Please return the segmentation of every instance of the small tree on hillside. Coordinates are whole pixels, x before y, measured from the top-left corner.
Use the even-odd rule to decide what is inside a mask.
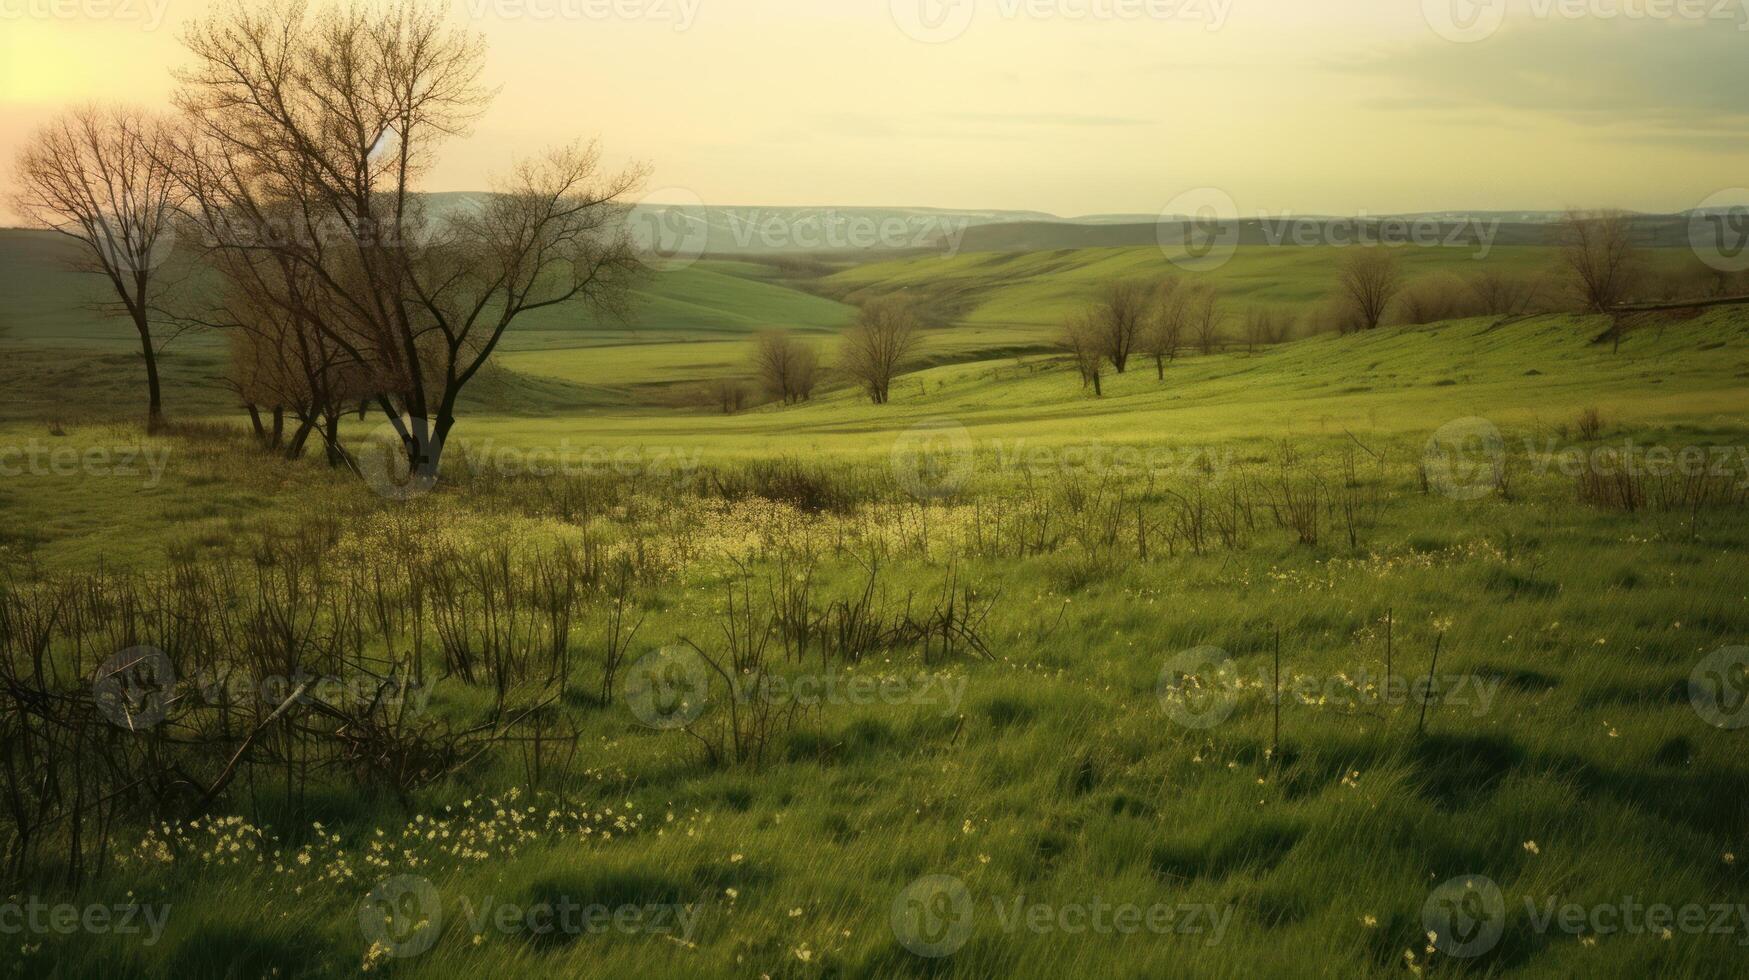
[[[1401,272],[1395,257],[1381,246],[1351,248],[1339,265],[1338,276],[1339,291],[1347,299],[1359,321],[1359,329],[1375,330],[1381,323],[1392,300],[1402,288]]]
[[[1156,285],[1151,312],[1142,340],[1144,351],[1154,359],[1158,380],[1164,380],[1166,364],[1175,358],[1182,346],[1189,313],[1188,305],[1194,294],[1194,290],[1172,277],[1166,277]]]
[[[1069,355],[1085,388],[1092,387],[1096,397],[1102,397],[1101,371],[1106,357],[1105,337],[1102,325],[1089,314],[1072,316],[1064,325],[1059,340],[1059,346]]]
[[[864,388],[874,405],[888,403],[892,382],[915,353],[920,342],[918,317],[914,307],[909,301],[895,296],[868,301],[862,308],[854,325],[844,334],[840,355],[840,369]]]
[[[1644,253],[1633,242],[1631,217],[1622,211],[1585,212],[1570,210],[1560,228],[1561,264],[1568,275],[1568,283],[1587,312],[1605,313],[1631,297],[1645,271]]]
[[[705,387],[705,397],[708,403],[720,410],[725,415],[741,411],[745,406],[747,398],[746,386],[739,379],[727,378],[720,378],[707,383]]]
[[[1108,285],[1092,310],[1092,322],[1097,328],[1103,353],[1118,374],[1124,374],[1131,355],[1141,342],[1148,318],[1151,289],[1146,283],[1131,281],[1124,281]]]
[[[1489,315],[1512,316],[1524,314],[1531,309],[1542,289],[1542,283],[1538,278],[1513,276],[1496,271],[1484,271],[1468,278],[1466,284],[1475,297],[1479,309]]]
[[[769,396],[786,404],[794,404],[810,399],[817,380],[818,355],[811,346],[782,331],[767,331],[756,336],[754,343],[753,366],[761,387]]]
[[[1187,302],[1187,321],[1190,332],[1200,352],[1205,355],[1213,354],[1221,343],[1221,331],[1227,315],[1221,306],[1218,292],[1211,287],[1201,287]]]
[[[162,394],[153,329],[156,300],[162,286],[160,267],[173,245],[173,222],[183,194],[165,163],[170,136],[164,123],[135,109],[89,107],[61,116],[34,135],[18,158],[14,205],[19,213],[70,238],[80,245],[79,269],[103,276],[117,298],[115,306],[131,320],[139,337],[147,379],[149,431],[163,422]]]

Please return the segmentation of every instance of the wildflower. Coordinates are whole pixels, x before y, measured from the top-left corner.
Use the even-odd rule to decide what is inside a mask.
[[[1535,841],[1526,841],[1522,846],[1525,851],[1532,855],[1536,855],[1540,854],[1540,849]]]
[[[1370,929],[1377,927],[1378,921],[1375,915],[1367,914],[1362,917],[1360,921],[1363,927]]]

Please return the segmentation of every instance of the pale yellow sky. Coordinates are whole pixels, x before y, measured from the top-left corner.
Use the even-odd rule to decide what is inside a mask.
[[[471,137],[455,142],[431,176],[430,190],[481,189],[516,156],[577,136],[598,135],[614,159],[643,158],[655,167],[650,189],[678,188],[710,204],[891,205],[1033,209],[1063,214],[1157,213],[1182,192],[1207,185],[1224,189],[1244,212],[1340,213],[1610,205],[1676,211],[1749,181],[1749,0],[1532,0],[1492,20],[1491,0],[451,0],[455,19],[483,31],[492,45],[487,77],[502,91]],[[0,181],[28,130],[65,104],[89,99],[165,105],[181,58],[180,31],[210,0],[0,0]]]

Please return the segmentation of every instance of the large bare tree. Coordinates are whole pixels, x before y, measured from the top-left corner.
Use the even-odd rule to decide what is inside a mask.
[[[862,386],[874,404],[887,404],[892,382],[915,353],[919,343],[919,318],[912,304],[901,297],[884,297],[872,300],[862,306],[856,321],[843,337],[839,366],[844,373]]]
[[[147,378],[149,431],[163,423],[162,387],[158,365],[159,348],[153,331],[163,279],[161,267],[172,251],[176,214],[184,192],[166,166],[169,131],[162,119],[129,108],[89,106],[68,112],[36,133],[18,157],[14,208],[29,221],[46,226],[79,243],[76,263],[81,270],[102,276],[117,299],[104,308],[129,317],[139,336]]]
[[[1630,298],[1645,270],[1644,254],[1633,242],[1632,219],[1626,212],[1607,210],[1590,212],[1570,210],[1560,228],[1561,263],[1567,272],[1570,285],[1588,312],[1605,313]]]
[[[1345,255],[1338,268],[1338,287],[1358,319],[1360,329],[1372,330],[1380,325],[1391,302],[1403,286],[1401,271],[1395,257],[1382,246],[1354,247]]]
[[[434,480],[463,393],[521,315],[560,303],[578,302],[612,314],[622,313],[639,267],[622,220],[625,199],[642,180],[642,168],[605,174],[595,145],[573,145],[515,165],[509,177],[472,208],[433,215],[417,187],[447,138],[463,133],[490,100],[479,79],[486,49],[478,33],[446,27],[441,6],[431,0],[313,9],[296,0],[234,1],[193,26],[184,37],[195,64],[182,74],[178,103],[192,122],[176,166],[199,203],[195,208],[208,249],[234,265],[273,263],[289,269],[290,277],[234,276],[236,283],[297,281],[298,290],[270,290],[261,298],[321,335],[370,377],[375,402],[397,434],[414,477]]]

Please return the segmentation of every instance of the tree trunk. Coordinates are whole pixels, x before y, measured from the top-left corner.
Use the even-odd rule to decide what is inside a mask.
[[[143,313],[136,313],[134,317],[136,328],[140,336],[147,375],[149,404],[148,408],[147,431],[150,433],[159,431],[164,425],[161,386],[154,346],[152,342],[150,328]]]
[[[327,413],[325,422],[326,426],[325,437],[327,462],[332,467],[338,468],[346,463],[341,450],[339,439],[340,421],[340,412],[331,410]]]
[[[1092,381],[1096,397],[1102,397],[1102,387],[1100,373],[1095,373],[1092,377]]]
[[[295,460],[301,457],[309,434],[314,427],[315,421],[313,415],[300,418],[298,427],[285,451],[287,459]]]
[[[265,447],[267,443],[268,435],[258,408],[253,402],[244,404],[250,418],[253,433],[259,444]]]
[[[1156,355],[1155,359],[1157,371],[1157,379],[1163,381],[1164,379],[1165,361],[1163,355]]]
[[[268,445],[270,449],[278,450],[283,445],[285,414],[283,406],[275,406],[273,410],[273,425],[271,433],[271,440]]]

